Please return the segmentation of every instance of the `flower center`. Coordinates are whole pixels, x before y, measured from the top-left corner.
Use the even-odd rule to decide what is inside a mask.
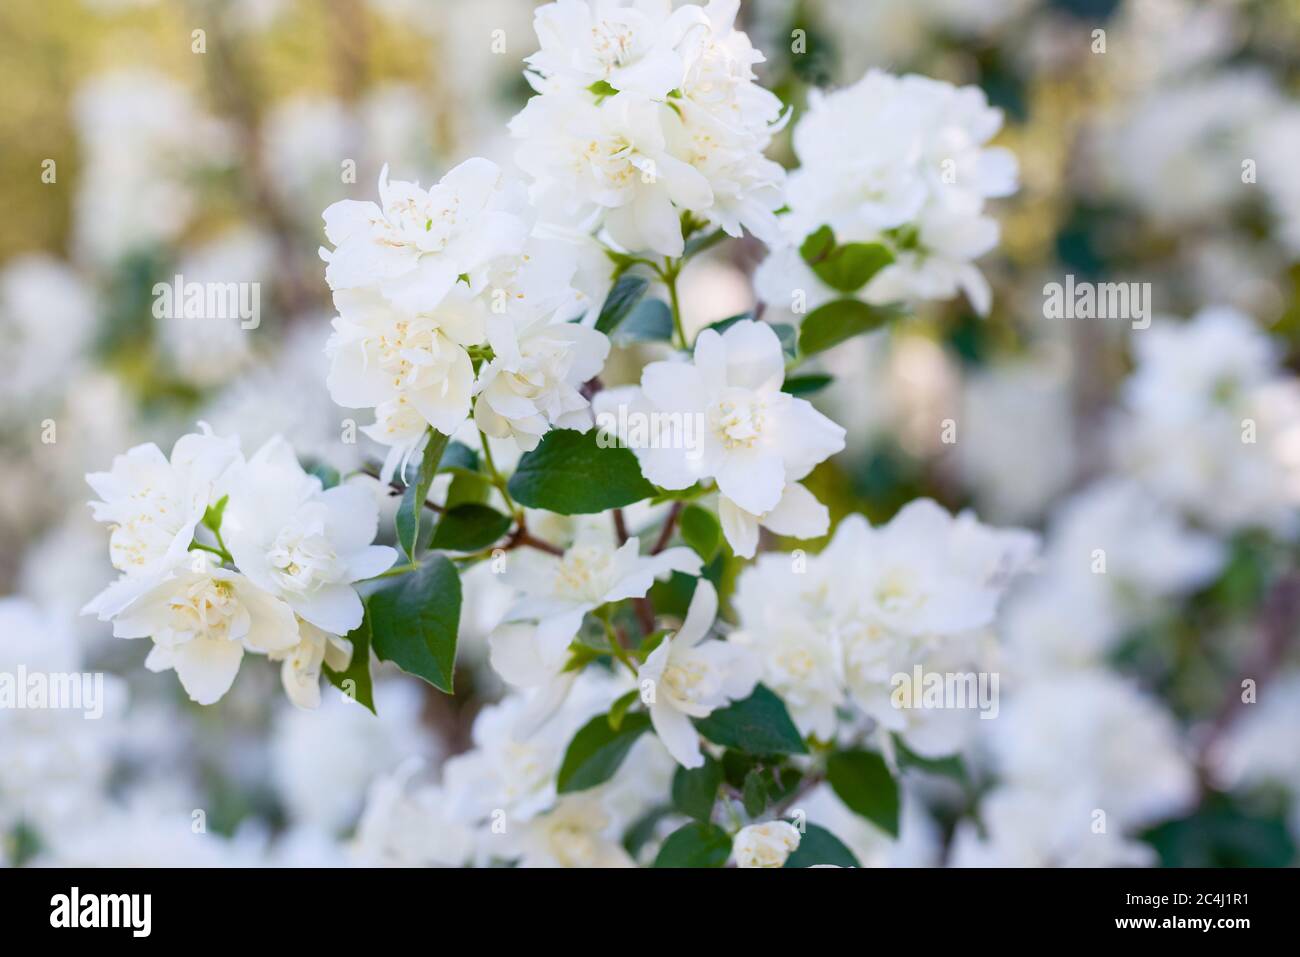
[[[766,404],[762,399],[737,389],[731,394],[723,397],[708,407],[707,421],[715,436],[725,449],[732,450],[752,447],[760,438],[766,419]]]
[[[579,545],[569,549],[561,561],[556,576],[554,591],[558,596],[574,600],[599,602],[606,591],[611,556],[608,549],[589,545]]]
[[[236,633],[235,622],[243,616],[243,609],[230,582],[211,578],[204,578],[190,585],[183,594],[170,600],[171,630],[175,639],[181,642],[196,638],[206,638],[224,640],[238,640],[244,636]]]
[[[285,590],[300,593],[310,592],[320,585],[340,580],[344,575],[345,569],[325,531],[322,516],[313,515],[305,517],[299,516],[281,531],[268,551],[267,558],[278,584]]]

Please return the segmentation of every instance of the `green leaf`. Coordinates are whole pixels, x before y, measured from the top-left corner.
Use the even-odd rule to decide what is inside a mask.
[[[746,775],[742,789],[742,803],[747,814],[751,817],[756,817],[762,813],[766,806],[767,800],[767,790],[764,783],[762,771],[758,769],[753,769]]]
[[[325,664],[322,669],[328,681],[349,697],[376,714],[373,696],[373,685],[370,667],[371,629],[370,613],[367,606],[360,625],[345,637],[352,645],[352,657],[347,669],[338,673]]]
[[[324,463],[314,463],[307,470],[308,474],[312,475],[319,479],[324,491],[337,486],[341,482],[341,477],[338,470]]]
[[[616,344],[621,345],[639,341],[670,341],[673,334],[673,324],[671,310],[668,304],[659,299],[643,299],[612,333],[611,338]]]
[[[652,808],[630,826],[623,837],[622,843],[624,847],[632,857],[636,858],[642,848],[654,835],[659,822],[673,813],[673,809],[665,804]]]
[[[716,711],[704,718],[695,720],[695,725],[702,735],[713,743],[754,755],[779,754],[805,754],[807,749],[783,702],[775,693],[760,684],[748,698]]]
[[[228,503],[229,495],[223,495],[215,504],[207,507],[202,520],[202,524],[209,529],[215,532],[219,531],[225,509]]]
[[[822,827],[810,823],[805,825],[799,846],[786,860],[784,868],[800,868],[823,864],[828,864],[847,868],[851,867],[856,868],[861,866],[854,854],[834,834]]]
[[[891,775],[882,757],[878,753],[862,750],[850,750],[833,753],[828,760],[827,773],[829,782],[837,795],[845,805],[892,836],[897,837],[899,816],[899,793],[897,783]]]
[[[684,249],[683,258],[689,258],[727,239],[728,235],[721,229],[716,229],[710,232],[699,234],[686,241]]]
[[[422,678],[446,693],[452,693],[458,629],[461,605],[461,586],[455,566],[441,554],[435,554],[428,557],[418,570],[398,578],[394,584],[374,593],[369,600],[373,644],[379,659],[393,663],[406,672]]]
[[[617,281],[608,294],[597,319],[595,327],[599,331],[607,334],[613,331],[632,310],[646,293],[649,283],[645,277],[631,275],[623,275]]]
[[[911,750],[898,735],[892,735],[899,770],[911,768],[946,777],[965,783],[968,779],[964,763],[960,755],[951,755],[938,758],[931,758],[920,755]]]
[[[675,831],[666,838],[653,864],[654,868],[718,868],[725,865],[731,850],[731,839],[727,832],[715,825],[702,822],[692,822]]]
[[[850,293],[860,289],[882,269],[894,261],[894,255],[888,247],[879,243],[858,243],[838,244],[829,226],[823,226],[805,240],[800,249],[801,256],[823,282],[839,292]]]
[[[605,782],[613,776],[639,736],[650,728],[650,717],[644,712],[626,714],[617,731],[612,727],[608,715],[602,714],[593,718],[577,732],[567,749],[557,776],[557,793],[568,793],[589,789]]]
[[[772,329],[776,333],[783,352],[787,359],[793,359],[797,354],[798,333],[794,326],[787,323],[771,324]]]
[[[715,760],[705,754],[704,764],[697,768],[689,769],[678,766],[672,784],[672,798],[674,806],[684,814],[703,822],[709,822],[723,776],[722,766]]]
[[[484,505],[489,501],[493,487],[487,476],[478,473],[455,472],[448,489],[444,506],[448,511],[463,505]]]
[[[804,318],[799,335],[799,349],[805,355],[810,355],[823,351],[859,334],[872,331],[905,314],[905,310],[895,306],[875,306],[853,299],[840,299],[828,303],[814,310]]]
[[[633,689],[616,700],[611,707],[607,717],[611,729],[616,732],[620,730],[624,718],[627,714],[630,707],[639,699],[639,689]]]
[[[655,494],[655,488],[642,477],[635,455],[628,449],[615,446],[603,448],[598,444],[599,429],[582,433],[566,429],[555,429],[547,434],[537,448],[522,457],[508,484],[511,495],[518,504],[566,515],[598,513],[632,504]]]
[[[692,504],[685,507],[679,516],[679,527],[684,541],[707,563],[715,556],[722,541],[722,531],[718,518],[710,511],[700,506]]]
[[[708,325],[706,328],[714,330],[720,334],[736,323],[743,320],[752,320],[754,316],[752,312],[744,312],[718,320]]]
[[[479,504],[464,504],[451,509],[443,514],[435,530],[430,548],[463,552],[473,551],[486,547],[499,540],[510,528],[513,519],[488,506]]]
[[[820,391],[826,387],[833,381],[833,376],[826,374],[809,374],[786,378],[781,390],[795,396],[806,396]]]
[[[611,85],[608,81],[602,79],[594,82],[587,87],[588,91],[595,95],[599,99],[601,99],[618,94],[618,90]]]
[[[450,438],[431,428],[414,481],[407,480],[407,487],[400,503],[395,519],[398,542],[411,561],[415,561],[424,504],[443,453]]]
[[[450,441],[444,451],[438,466],[437,472],[454,471],[474,473],[479,472],[479,461],[477,452],[464,444],[456,441]]]

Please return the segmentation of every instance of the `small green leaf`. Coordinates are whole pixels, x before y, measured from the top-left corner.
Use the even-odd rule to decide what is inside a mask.
[[[725,865],[731,850],[731,839],[727,832],[715,825],[698,821],[690,823],[675,831],[666,838],[653,864],[654,868],[719,868]]]
[[[745,776],[742,792],[742,803],[747,814],[751,817],[756,817],[762,813],[766,806],[767,800],[767,790],[763,780],[763,773],[758,769],[753,769]]]
[[[706,328],[714,330],[720,334],[736,323],[743,320],[752,320],[754,316],[752,312],[744,312],[718,320],[708,325]]]
[[[499,540],[510,528],[513,519],[488,506],[479,504],[464,504],[451,509],[443,514],[436,527],[430,547],[436,549],[464,552],[474,551],[486,547]]]
[[[953,779],[959,782],[966,782],[968,779],[964,763],[960,755],[951,755],[938,758],[925,757],[911,750],[898,735],[892,735],[894,743],[897,763],[900,770],[911,768]]]
[[[437,468],[438,472],[454,471],[458,472],[477,473],[479,469],[478,453],[462,443],[456,441],[452,441],[447,444]]]
[[[689,769],[678,766],[672,784],[672,798],[674,806],[684,814],[703,822],[709,822],[723,776],[722,766],[715,760],[705,754],[704,764],[697,768]]]
[[[716,515],[700,506],[692,504],[685,507],[679,516],[679,526],[683,539],[706,563],[711,561],[716,554],[722,542],[722,530]]]
[[[754,755],[807,753],[806,747],[784,704],[776,694],[760,683],[749,697],[694,722],[702,735],[713,743]]]
[[[229,499],[229,495],[223,495],[215,504],[207,507],[202,520],[202,524],[209,529],[215,532],[219,531],[221,526],[223,515]]]
[[[547,434],[537,448],[522,457],[508,484],[509,491],[516,502],[527,507],[543,509],[565,515],[598,513],[632,504],[655,495],[655,488],[643,478],[633,451],[615,446],[601,448],[598,430],[592,429],[585,433],[564,429],[555,429]]]
[[[798,333],[794,326],[787,323],[771,324],[772,329],[776,333],[783,352],[787,359],[793,359],[797,354]]]
[[[345,636],[352,646],[352,657],[348,668],[339,672],[333,671],[327,664],[322,667],[327,680],[345,694],[371,711],[376,713],[373,697],[373,686],[370,665],[371,633],[370,611],[366,608],[361,625]]]
[[[589,789],[605,782],[613,776],[639,736],[651,727],[649,715],[643,712],[626,714],[617,730],[611,727],[608,715],[602,714],[593,718],[574,736],[567,749],[557,776],[557,793],[568,793]]]
[[[480,473],[455,472],[448,488],[444,506],[448,511],[462,505],[484,505],[490,500],[493,487],[489,479]]]
[[[830,227],[823,226],[805,240],[800,249],[801,256],[823,282],[839,292],[850,293],[862,288],[882,269],[894,261],[894,255],[888,247],[879,243],[858,243],[838,244]]]
[[[422,517],[426,498],[449,438],[438,431],[430,429],[429,434],[414,481],[409,479],[395,518],[396,532],[399,543],[411,561],[415,561]]]
[[[587,87],[587,90],[600,99],[615,95],[619,92],[607,81],[602,79],[594,82]]]
[[[607,717],[610,728],[616,732],[620,730],[623,720],[631,706],[639,699],[639,689],[633,689],[616,700],[611,707]]]
[[[833,752],[828,761],[827,772],[828,779],[837,796],[852,810],[894,837],[898,837],[899,807],[899,789],[880,754],[863,750]]]
[[[683,258],[689,258],[727,239],[728,235],[721,229],[716,229],[710,232],[696,235],[689,239],[685,244]]]
[[[369,599],[372,639],[377,656],[382,660],[391,661],[404,671],[424,679],[444,692],[452,693],[461,600],[461,586],[455,566],[441,554],[433,554],[426,559],[419,569],[397,579],[395,583],[374,593]]]
[[[859,334],[872,331],[905,314],[905,310],[895,306],[875,306],[853,299],[840,299],[828,303],[814,310],[804,318],[799,335],[799,349],[805,355],[811,355],[825,350]]]
[[[825,374],[808,374],[786,378],[781,390],[795,396],[804,396],[816,393],[828,386],[833,380],[832,376]]]
[[[308,474],[315,476],[321,483],[323,491],[337,486],[341,482],[341,477],[338,470],[324,463],[314,463],[307,470]]]
[[[668,304],[658,299],[643,299],[618,326],[611,335],[612,340],[620,346],[639,341],[670,341],[673,334],[673,324],[671,310]]]
[[[808,822],[801,837],[799,846],[787,859],[783,867],[790,868],[800,868],[818,865],[833,865],[846,868],[856,868],[861,866],[854,854],[832,833],[826,829]]]
[[[647,278],[631,275],[623,275],[617,281],[608,294],[597,319],[595,327],[598,331],[608,334],[614,330],[632,310],[645,294],[649,284]]]

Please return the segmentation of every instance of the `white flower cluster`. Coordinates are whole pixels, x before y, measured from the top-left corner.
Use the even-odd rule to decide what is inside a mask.
[[[685,3],[674,10],[669,0],[559,0],[537,10],[535,25],[541,49],[528,58],[530,83],[538,93],[510,123],[511,134],[521,142],[516,161],[532,178],[531,195],[546,219],[588,229],[603,227],[609,238],[624,250],[679,257],[684,249],[682,221],[686,215],[740,237],[744,228],[770,242],[778,233],[774,211],[782,205],[783,168],[763,156],[781,116],[781,100],[755,83],[753,65],[765,59],[733,25],[740,0],[712,0],[704,7]]]
[[[274,438],[245,460],[237,439],[218,437],[205,427],[178,440],[169,459],[153,444],[140,445],[115,459],[111,470],[86,477],[101,499],[91,504],[96,520],[111,524],[110,557],[120,576],[83,609],[113,623],[115,637],[153,639],[146,665],[152,671],[175,670],[189,697],[203,705],[218,701],[232,686],[246,650],[282,661],[282,680],[288,697],[300,707],[317,707],[322,666],[345,670],[351,658],[351,644],[343,637],[361,624],[364,608],[353,584],[386,571],[397,558],[393,548],[373,545],[379,514],[371,493],[347,484],[323,490],[320,479],[305,473],[285,441]]]
[[[811,539],[827,533],[830,514],[800,482],[818,464],[844,448],[845,430],[821,414],[809,402],[782,391],[786,362],[779,339],[770,325],[742,319],[720,332],[707,328],[696,338],[693,361],[658,361],[644,367],[640,387],[609,390],[597,397],[597,415],[604,423],[644,423],[639,435],[634,426],[621,430],[617,438],[636,453],[644,476],[664,489],[684,490],[700,482],[713,481],[719,493],[719,513],[725,536],[738,557],[753,558],[762,526],[778,534]]]
[[[800,246],[809,235],[828,225],[838,243],[881,243],[894,258],[855,294],[872,304],[952,298],[961,291],[980,314],[988,313],[992,292],[973,261],[993,249],[999,238],[999,224],[984,212],[986,199],[1011,195],[1017,188],[1017,163],[1009,150],[985,145],[1001,128],[1002,115],[976,86],[958,87],[918,75],[895,76],[874,69],[854,85],[831,93],[812,92],[808,110],[794,127],[794,146],[801,166],[790,174],[787,185],[788,215],[783,218],[784,234],[792,245],[776,250],[756,273],[755,284],[762,299],[775,307],[810,311],[842,295],[819,279],[800,254]]]
[[[1169,320],[1156,323],[1133,341],[1138,365],[1123,389],[1123,407],[1115,422],[1113,436],[1119,468],[1132,475],[1157,498],[1223,534],[1247,528],[1268,528],[1288,537],[1296,533],[1296,506],[1300,501],[1300,381],[1283,371],[1275,344],[1249,318],[1236,310],[1210,307],[1183,324]]]
[[[1036,536],[1024,531],[989,529],[967,512],[954,517],[930,499],[912,501],[885,526],[873,529],[861,515],[850,515],[840,523],[829,545],[814,557],[764,554],[740,575],[735,602],[741,628],[730,640],[753,649],[763,661],[763,682],[783,698],[801,732],[829,742],[835,740],[841,708],[854,705],[884,728],[899,733],[914,751],[931,755],[949,755],[964,746],[975,710],[945,711],[894,700],[894,676],[919,666],[926,672],[978,672],[996,662],[989,656],[988,637],[1007,584],[1030,565],[1037,548]]]
[[[533,448],[550,428],[590,428],[589,404],[577,388],[600,370],[610,346],[604,334],[568,320],[588,310],[593,297],[576,289],[581,261],[594,247],[536,229],[517,184],[508,184],[496,164],[477,158],[463,162],[427,191],[412,182],[389,181],[386,166],[379,179],[380,203],[345,200],[331,205],[324,213],[326,236],[337,248],[321,252],[338,313],[327,349],[332,361],[328,384],[333,399],[343,406],[375,409],[376,422],[363,431],[391,449],[384,473],[389,476],[414,451],[430,426],[448,435],[456,431],[473,410],[478,427],[492,436],[515,438],[523,449]]]

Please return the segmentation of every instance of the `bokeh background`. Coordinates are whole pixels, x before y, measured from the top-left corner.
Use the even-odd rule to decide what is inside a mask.
[[[372,863],[356,827],[371,783],[416,755],[432,764],[467,747],[473,715],[501,692],[486,665],[483,639],[510,597],[488,574],[468,583],[456,698],[389,674],[378,683],[379,719],[330,695],[318,713],[296,712],[277,691],[273,669],[246,668],[221,706],[203,710],[185,700],[176,682],[142,670],[143,649],[76,612],[110,577],[103,529],[90,520],[84,476],[136,442],[169,443],[201,419],[253,446],[279,431],[307,456],[345,471],[381,453],[339,439],[346,413],[328,400],[323,349],[332,312],[318,254],[321,209],[340,198],[371,199],[380,166],[425,185],[471,154],[510,162],[506,122],[527,99],[521,59],[535,48],[529,0],[44,0],[0,5],[0,593],[0,670],[41,660],[108,672],[115,705],[101,722],[59,713],[0,713],[0,859],[12,864]],[[835,517],[859,510],[878,522],[918,495],[1047,533],[1048,553],[1072,536],[1101,538],[1124,568],[1125,614],[1116,618],[1057,574],[1052,589],[1023,598],[1006,634],[1011,664],[1053,655],[1134,685],[1175,732],[1198,789],[1145,818],[1136,834],[1163,864],[1294,864],[1300,824],[1300,586],[1294,530],[1300,456],[1293,377],[1300,353],[1300,0],[743,0],[740,19],[768,58],[760,77],[798,111],[812,87],[851,83],[872,67],[979,85],[1007,116],[999,141],[1020,158],[1021,191],[995,205],[1003,240],[981,265],[994,287],[993,313],[981,319],[962,301],[928,305],[889,334],[852,341],[825,361],[837,382],[814,400],[849,430],[848,448],[810,480]],[[1213,474],[1169,505],[1192,534],[1213,538],[1219,556],[1206,574],[1176,574],[1187,539],[1146,529],[1153,499],[1117,504],[1111,485],[1142,477],[1123,449],[1140,416],[1126,390],[1144,334],[1125,323],[1045,320],[1042,287],[1066,276],[1152,283],[1156,314],[1183,323],[1209,306],[1236,309],[1271,351],[1260,404],[1280,477],[1260,502]],[[899,842],[856,820],[838,833],[870,864],[1088,863],[1041,838],[1029,811],[1008,831],[973,811],[997,768],[954,791],[945,781],[918,782]],[[1146,773],[1104,688],[1052,695],[1050,681],[1083,680],[1055,669],[1038,687],[1026,726],[1009,728],[1017,766],[1069,790],[1072,763],[1096,757],[1100,784],[1142,796]],[[727,241],[690,266],[681,278],[687,323],[697,327],[755,306],[748,276],[764,253],[755,242]],[[261,327],[153,319],[153,284],[179,273],[188,279],[261,283]],[[1175,428],[1146,445],[1180,463],[1232,455]],[[645,355],[615,355],[607,382],[632,374]],[[1258,702],[1239,704],[1241,676],[1259,682]],[[942,442],[940,421],[960,422],[960,441]],[[792,164],[787,132],[772,155]]]

